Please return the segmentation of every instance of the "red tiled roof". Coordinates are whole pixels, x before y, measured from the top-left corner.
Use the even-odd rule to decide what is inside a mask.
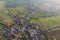
[[[46,36],[51,36],[60,35],[60,30],[54,30],[56,31],[52,31],[45,33],[48,35]]]

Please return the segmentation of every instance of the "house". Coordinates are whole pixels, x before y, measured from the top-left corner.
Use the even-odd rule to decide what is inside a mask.
[[[60,40],[60,30],[53,30],[55,31],[50,31],[46,33],[46,34],[48,38],[48,40]]]

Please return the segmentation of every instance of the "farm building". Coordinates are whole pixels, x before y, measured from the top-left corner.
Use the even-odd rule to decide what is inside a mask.
[[[60,40],[60,30],[56,30],[52,31],[46,33],[48,34],[46,34],[48,38],[48,40]]]

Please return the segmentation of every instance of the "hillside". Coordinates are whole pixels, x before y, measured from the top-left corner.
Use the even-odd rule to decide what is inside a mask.
[[[40,24],[40,25],[45,25],[42,27],[44,30],[49,30],[49,29],[54,30],[60,28],[59,26],[60,26],[59,24],[60,24],[60,16],[49,16],[48,15],[47,16],[45,14],[42,14],[42,13],[37,13],[29,17],[31,17],[30,23],[35,23],[35,24],[37,23],[37,24]],[[27,15],[25,11],[23,11],[24,9],[22,8],[22,10],[19,9],[14,9],[14,8],[9,9],[9,11],[7,9],[0,9],[0,16],[5,19],[1,19],[4,20],[2,21],[3,22],[3,21],[9,24],[10,26],[13,22],[12,22],[12,19],[10,18],[9,14],[14,14],[14,15],[17,15],[23,18]],[[51,15],[49,14],[49,15]],[[20,11],[19,10],[20,10]],[[44,16],[43,16],[44,15]],[[8,19],[9,19],[9,20]]]
[[[0,0],[0,7],[2,7],[2,8],[0,8],[0,16],[3,17],[5,21],[8,20],[9,21],[8,24],[9,22],[12,23],[12,20],[10,18],[9,14],[19,15],[20,17],[27,17],[28,16],[31,17],[31,21],[30,21],[31,23],[37,23],[37,24],[46,24],[47,26],[50,26],[52,28],[59,26],[60,23],[60,21],[59,21],[60,19],[59,18],[60,18],[59,14],[60,15],[60,13],[58,9],[55,8],[53,8],[54,6],[51,7],[51,10],[50,7],[47,6],[47,4],[46,5],[44,3],[46,3],[47,0],[46,1],[44,1],[44,3],[43,3],[43,1],[40,2],[43,3],[42,5],[41,4],[39,4],[39,2],[38,1],[35,3],[36,0],[35,1],[34,0],[33,1],[32,0],[29,1],[29,0],[27,1],[27,0],[16,0],[14,1],[14,0],[11,0],[9,1],[9,0],[4,0],[2,1],[2,0]],[[53,5],[49,2],[48,4]],[[48,29],[48,27],[44,27]],[[38,6],[38,5],[41,5],[41,6]],[[56,9],[56,10],[53,10],[53,9]],[[41,7],[40,9],[39,7]],[[48,11],[48,10],[50,10]],[[33,1],[34,1],[34,2]],[[38,2],[38,3],[37,3]],[[56,6],[56,5],[55,5]],[[53,9],[52,8],[53,8]],[[9,10],[9,11],[8,10]],[[52,10],[53,10],[53,11]],[[9,20],[8,19],[9,19]]]

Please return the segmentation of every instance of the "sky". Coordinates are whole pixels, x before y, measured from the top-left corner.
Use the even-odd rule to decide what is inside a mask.
[[[18,5],[19,3],[20,5],[23,4],[24,5],[25,3],[25,5],[29,3],[32,4],[40,9],[50,11],[56,11],[60,10],[60,0],[4,0],[8,6],[9,4],[13,6],[16,4]]]
[[[55,11],[60,10],[60,0],[35,0],[34,5],[35,3],[35,6],[39,7],[39,8],[51,11],[52,9],[52,12],[54,8]]]

